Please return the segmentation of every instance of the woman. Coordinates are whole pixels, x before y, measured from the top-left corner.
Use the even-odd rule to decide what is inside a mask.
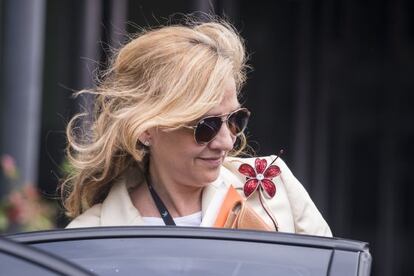
[[[67,153],[74,172],[64,183],[65,198],[64,203],[68,215],[74,219],[67,227],[131,225],[217,226],[218,217],[222,215],[224,203],[231,190],[239,190],[238,196],[245,198],[253,210],[271,229],[286,232],[332,236],[331,231],[305,190],[281,159],[274,156],[245,159],[232,157],[243,151],[246,145],[244,132],[250,113],[238,102],[238,94],[245,80],[246,57],[243,42],[232,26],[222,21],[212,20],[206,23],[191,22],[185,25],[168,26],[144,32],[121,48],[113,60],[112,65],[95,91],[82,91],[97,95],[95,116],[90,133],[84,140],[76,131],[76,120],[85,115],[78,115],[70,121],[67,131],[69,145]]]

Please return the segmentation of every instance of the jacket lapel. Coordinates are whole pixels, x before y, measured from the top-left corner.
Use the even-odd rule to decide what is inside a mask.
[[[213,227],[224,200],[227,194],[229,186],[231,185],[236,188],[242,187],[242,183],[239,177],[232,170],[231,164],[226,160],[225,164],[221,169],[219,178],[214,182],[210,185],[205,188],[203,193],[202,200],[202,222],[200,226],[209,227]]]
[[[228,186],[225,182],[221,176],[219,178],[204,189],[202,197],[202,221],[200,226],[205,227],[212,227],[214,224],[216,219],[222,203],[228,190]]]

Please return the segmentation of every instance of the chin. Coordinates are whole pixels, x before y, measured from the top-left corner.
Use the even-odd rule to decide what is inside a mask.
[[[218,179],[218,178],[220,174],[220,169],[216,169],[218,170],[210,171],[205,173],[202,178],[201,183],[206,183],[206,185],[210,184]]]

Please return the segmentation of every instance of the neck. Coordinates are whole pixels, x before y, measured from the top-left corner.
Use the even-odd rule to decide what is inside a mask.
[[[158,195],[170,213],[172,217],[180,217],[192,214],[201,210],[201,199],[203,187],[198,187],[190,186],[176,180],[167,177],[161,174],[154,166],[150,166],[149,171],[150,178],[151,184]]]

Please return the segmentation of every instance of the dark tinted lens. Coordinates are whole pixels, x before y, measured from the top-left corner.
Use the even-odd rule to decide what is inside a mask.
[[[233,135],[237,135],[243,132],[247,125],[250,114],[248,110],[246,109],[242,109],[234,113],[229,117],[227,122],[228,124],[229,129],[232,133]]]
[[[198,124],[195,131],[195,138],[198,143],[205,143],[211,141],[217,134],[220,129],[222,123],[221,118],[217,117],[213,117],[209,118],[206,118],[200,122]]]

